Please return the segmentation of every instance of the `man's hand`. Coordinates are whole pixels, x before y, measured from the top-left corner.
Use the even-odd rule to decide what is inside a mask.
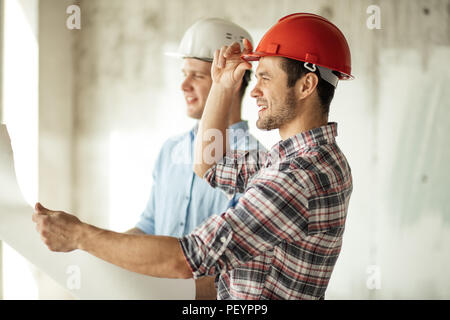
[[[75,216],[59,211],[50,211],[37,202],[32,218],[43,241],[51,251],[68,252],[77,249],[83,250],[101,259],[131,271],[156,277],[173,278],[192,278],[192,272],[183,253],[181,246],[177,238],[165,236],[137,235],[119,233],[98,228],[82,222]]]
[[[252,46],[249,40],[245,39],[243,41],[244,48],[242,52],[239,43],[235,42],[230,46],[225,46],[215,52],[211,70],[211,75],[214,83],[219,84],[227,88],[231,88],[235,89],[239,87],[246,70],[252,68],[252,65],[248,62],[241,58],[242,54],[252,53]]]
[[[32,219],[36,224],[36,228],[40,235],[42,240],[48,247],[51,251],[66,252],[72,251],[78,248],[79,241],[81,234],[81,230],[82,222],[75,216],[59,211],[52,211],[45,208],[40,203],[36,203],[35,208],[35,212],[32,217]]]

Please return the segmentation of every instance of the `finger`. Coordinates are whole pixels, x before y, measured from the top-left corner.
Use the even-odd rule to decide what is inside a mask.
[[[38,212],[43,213],[47,213],[49,210],[43,206],[42,205],[40,202],[37,202],[35,206],[35,211]]]
[[[238,42],[234,42],[232,46],[234,50],[234,53],[241,53],[241,44]]]
[[[229,58],[233,53],[233,48],[234,47],[230,46],[223,52],[223,56],[226,58]]]
[[[56,211],[51,210],[45,207],[39,202],[35,204],[35,211],[38,213],[46,215],[51,215],[55,213]]]
[[[241,78],[243,77],[246,70],[248,70],[252,69],[252,64],[245,60],[246,59],[241,58],[242,63],[241,63],[237,66],[236,71],[239,76],[239,78]]]
[[[32,221],[36,223],[37,223],[43,218],[41,217],[48,216],[47,214],[40,212],[36,212],[32,214]]]
[[[243,42],[244,47],[243,54],[248,54],[253,52],[253,47],[250,41],[246,38],[245,39],[244,37]]]
[[[233,55],[242,53],[241,52],[241,48],[239,43],[237,42],[235,42],[225,51],[224,56],[227,58],[231,57]]]
[[[214,66],[217,66],[218,64],[220,52],[220,49],[216,49],[218,50],[215,50],[214,54],[213,63]]]
[[[220,68],[224,68],[226,64],[226,60],[224,55],[225,51],[229,48],[227,46],[223,46],[220,50],[218,62],[218,67]]]

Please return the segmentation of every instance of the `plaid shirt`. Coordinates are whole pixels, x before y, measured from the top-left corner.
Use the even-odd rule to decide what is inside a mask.
[[[183,252],[195,278],[207,275],[219,275],[216,279],[219,299],[323,299],[332,272],[341,249],[345,222],[352,186],[351,170],[342,152],[336,144],[337,124],[331,123],[325,126],[298,134],[275,145],[269,153],[257,152],[233,152],[228,154],[204,175],[212,187],[219,187],[227,193],[246,192],[236,206],[219,215],[213,215],[190,234],[180,239]]]

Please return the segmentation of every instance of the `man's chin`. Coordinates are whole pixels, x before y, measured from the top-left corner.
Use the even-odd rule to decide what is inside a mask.
[[[264,125],[260,124],[259,125],[257,121],[256,126],[259,130],[268,131],[269,129]]]
[[[192,110],[191,110],[188,108],[186,113],[188,117],[194,119],[198,120],[201,119],[201,114],[202,116],[201,112],[196,111]]]
[[[261,130],[268,131],[270,131],[277,128],[272,125],[274,124],[271,124],[266,121],[261,121],[259,118],[256,122],[256,127]]]

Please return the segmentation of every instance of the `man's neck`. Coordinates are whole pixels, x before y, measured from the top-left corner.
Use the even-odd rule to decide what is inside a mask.
[[[297,117],[290,122],[279,128],[279,133],[282,140],[285,140],[293,136],[306,131],[326,125],[328,122],[328,116],[316,113],[314,114],[305,114],[301,116]]]

